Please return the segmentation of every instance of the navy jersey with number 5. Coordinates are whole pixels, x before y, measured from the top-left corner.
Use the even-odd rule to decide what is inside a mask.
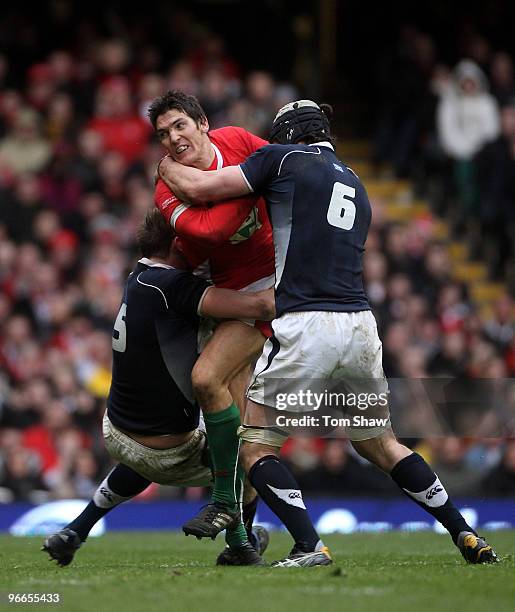
[[[276,302],[277,318],[286,312],[305,311],[332,311],[353,312],[371,309],[363,287],[362,262],[364,247],[371,219],[371,208],[366,191],[358,177],[337,158],[331,143],[325,142],[312,145],[269,145],[261,148],[239,166],[250,189],[265,196],[273,229],[276,265]]]
[[[199,421],[199,408],[194,401],[191,386],[191,371],[197,357],[198,306],[209,284],[191,274],[144,258],[140,260],[126,282],[123,300],[113,331],[113,367],[111,387],[107,403],[108,416],[115,427],[130,432],[146,435],[161,435],[187,432],[195,429]]]

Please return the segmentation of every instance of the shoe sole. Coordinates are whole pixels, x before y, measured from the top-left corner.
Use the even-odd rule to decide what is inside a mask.
[[[291,559],[287,559],[273,563],[271,567],[290,568],[315,567],[319,567],[331,565],[334,562],[326,555],[320,555],[320,558],[310,557],[297,560]]]
[[[215,540],[219,532],[215,534],[207,533],[201,531],[195,528],[192,528],[184,526],[183,525],[182,530],[186,536],[192,535],[194,536],[199,540],[203,538],[209,538],[213,540]]]
[[[72,562],[74,557],[74,553],[64,556],[60,555],[53,550],[48,546],[45,543],[40,550],[47,553],[49,556],[49,561],[56,561],[59,566],[64,567],[68,565]]]
[[[227,562],[223,560],[219,562],[218,558],[216,564],[218,566],[236,566],[234,567],[243,566],[255,566],[262,567],[266,565],[266,564],[261,558],[259,561],[255,562]]]
[[[499,560],[493,550],[491,546],[487,546],[480,549],[477,554],[476,560],[475,564],[488,564],[497,563]]]

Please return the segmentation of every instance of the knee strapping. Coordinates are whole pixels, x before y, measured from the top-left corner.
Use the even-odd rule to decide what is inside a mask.
[[[280,449],[288,437],[287,433],[275,427],[261,427],[245,425],[241,425],[238,429],[238,434],[241,440],[250,443],[256,443],[271,446]]]

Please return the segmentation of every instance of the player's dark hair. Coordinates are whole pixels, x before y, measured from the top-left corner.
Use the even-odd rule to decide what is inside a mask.
[[[330,123],[333,116],[333,108],[330,104],[321,103],[319,106],[322,113],[325,117],[326,121],[326,126],[324,131],[321,130],[308,133],[302,139],[306,144],[310,144],[323,141],[327,141],[334,144],[336,139],[331,135],[330,130]]]
[[[138,228],[136,236],[139,247],[143,256],[148,258],[155,257],[165,258],[169,255],[174,237],[174,233],[171,228],[157,208],[153,208],[148,211],[144,219]]]
[[[156,129],[156,123],[159,116],[170,110],[177,110],[189,116],[198,124],[207,119],[206,115],[196,96],[186,94],[178,90],[170,90],[153,100],[148,109],[148,115],[154,129]]]

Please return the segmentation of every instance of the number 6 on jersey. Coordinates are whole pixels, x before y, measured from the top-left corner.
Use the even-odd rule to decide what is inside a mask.
[[[349,186],[342,183],[336,182],[333,187],[332,194],[327,213],[327,220],[330,225],[346,230],[352,229],[355,219],[356,211],[356,207],[353,201],[347,198],[355,198],[355,188]]]

